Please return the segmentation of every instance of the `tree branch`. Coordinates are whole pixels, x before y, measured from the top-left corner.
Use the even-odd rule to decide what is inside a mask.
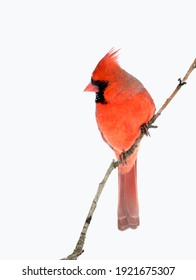
[[[66,258],[62,258],[62,260],[77,260],[77,259],[84,251],[83,249],[86,237],[87,232],[99,199],[101,194],[108,179],[112,171],[122,163],[122,159],[119,159],[115,161],[113,160],[108,169],[103,179],[99,185],[97,192],[94,198],[89,211],[83,227],[78,241],[73,252],[67,257]],[[183,78],[184,79],[178,79],[179,82],[174,91],[157,112],[147,124],[145,125],[146,129],[149,129],[155,126],[152,125],[161,114],[162,112],[168,105],[178,92],[181,88],[182,86],[186,84],[186,80],[187,80],[191,73],[196,67],[196,57],[195,59],[188,70]],[[136,140],[135,142],[130,149],[123,153],[123,160],[126,160],[135,150],[139,144],[141,140],[146,133],[143,129],[141,132],[139,136]]]

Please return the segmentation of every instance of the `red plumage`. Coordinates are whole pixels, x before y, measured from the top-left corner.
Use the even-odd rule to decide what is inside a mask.
[[[84,91],[96,91],[96,118],[99,129],[104,139],[114,151],[118,159],[121,153],[127,150],[132,146],[139,135],[141,130],[141,126],[149,121],[155,113],[155,106],[151,97],[140,81],[120,67],[117,61],[118,56],[118,52],[113,49],[100,60],[93,72],[91,81]],[[134,229],[139,225],[139,208],[137,190],[137,180],[136,163],[138,147],[131,156],[126,160],[127,164],[118,166],[119,189],[118,212],[118,227],[120,230],[124,230],[130,227]]]

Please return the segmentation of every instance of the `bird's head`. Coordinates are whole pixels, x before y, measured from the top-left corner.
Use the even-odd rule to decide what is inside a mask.
[[[104,92],[105,90],[115,79],[120,67],[117,61],[118,55],[119,50],[117,50],[111,49],[99,62],[94,70],[92,74],[91,81],[84,90],[85,91],[95,92],[96,94],[96,100],[94,100],[98,103],[107,103],[107,101],[104,96]]]

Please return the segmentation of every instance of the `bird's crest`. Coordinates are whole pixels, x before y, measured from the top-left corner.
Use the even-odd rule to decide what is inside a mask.
[[[119,49],[117,50],[114,49],[116,48],[112,48],[102,59],[100,62],[103,61],[107,61],[107,63],[117,62],[119,55]]]
[[[113,47],[99,62],[96,67],[93,73],[93,78],[96,80],[103,80],[109,78],[108,76],[109,76],[114,72],[116,71],[116,67],[120,68],[119,67],[118,61],[119,51],[120,50],[115,50]]]

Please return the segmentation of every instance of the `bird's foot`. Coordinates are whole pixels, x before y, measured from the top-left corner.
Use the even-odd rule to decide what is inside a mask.
[[[141,127],[141,132],[147,136],[150,136],[149,129],[148,131],[149,128],[147,124],[143,124]]]
[[[123,166],[125,165],[129,165],[128,164],[126,160],[126,154],[125,153],[127,152],[124,151],[120,154],[119,159]]]
[[[141,127],[141,132],[145,134],[147,136],[151,136],[149,132],[149,128],[157,128],[157,126],[150,124],[143,124]]]

